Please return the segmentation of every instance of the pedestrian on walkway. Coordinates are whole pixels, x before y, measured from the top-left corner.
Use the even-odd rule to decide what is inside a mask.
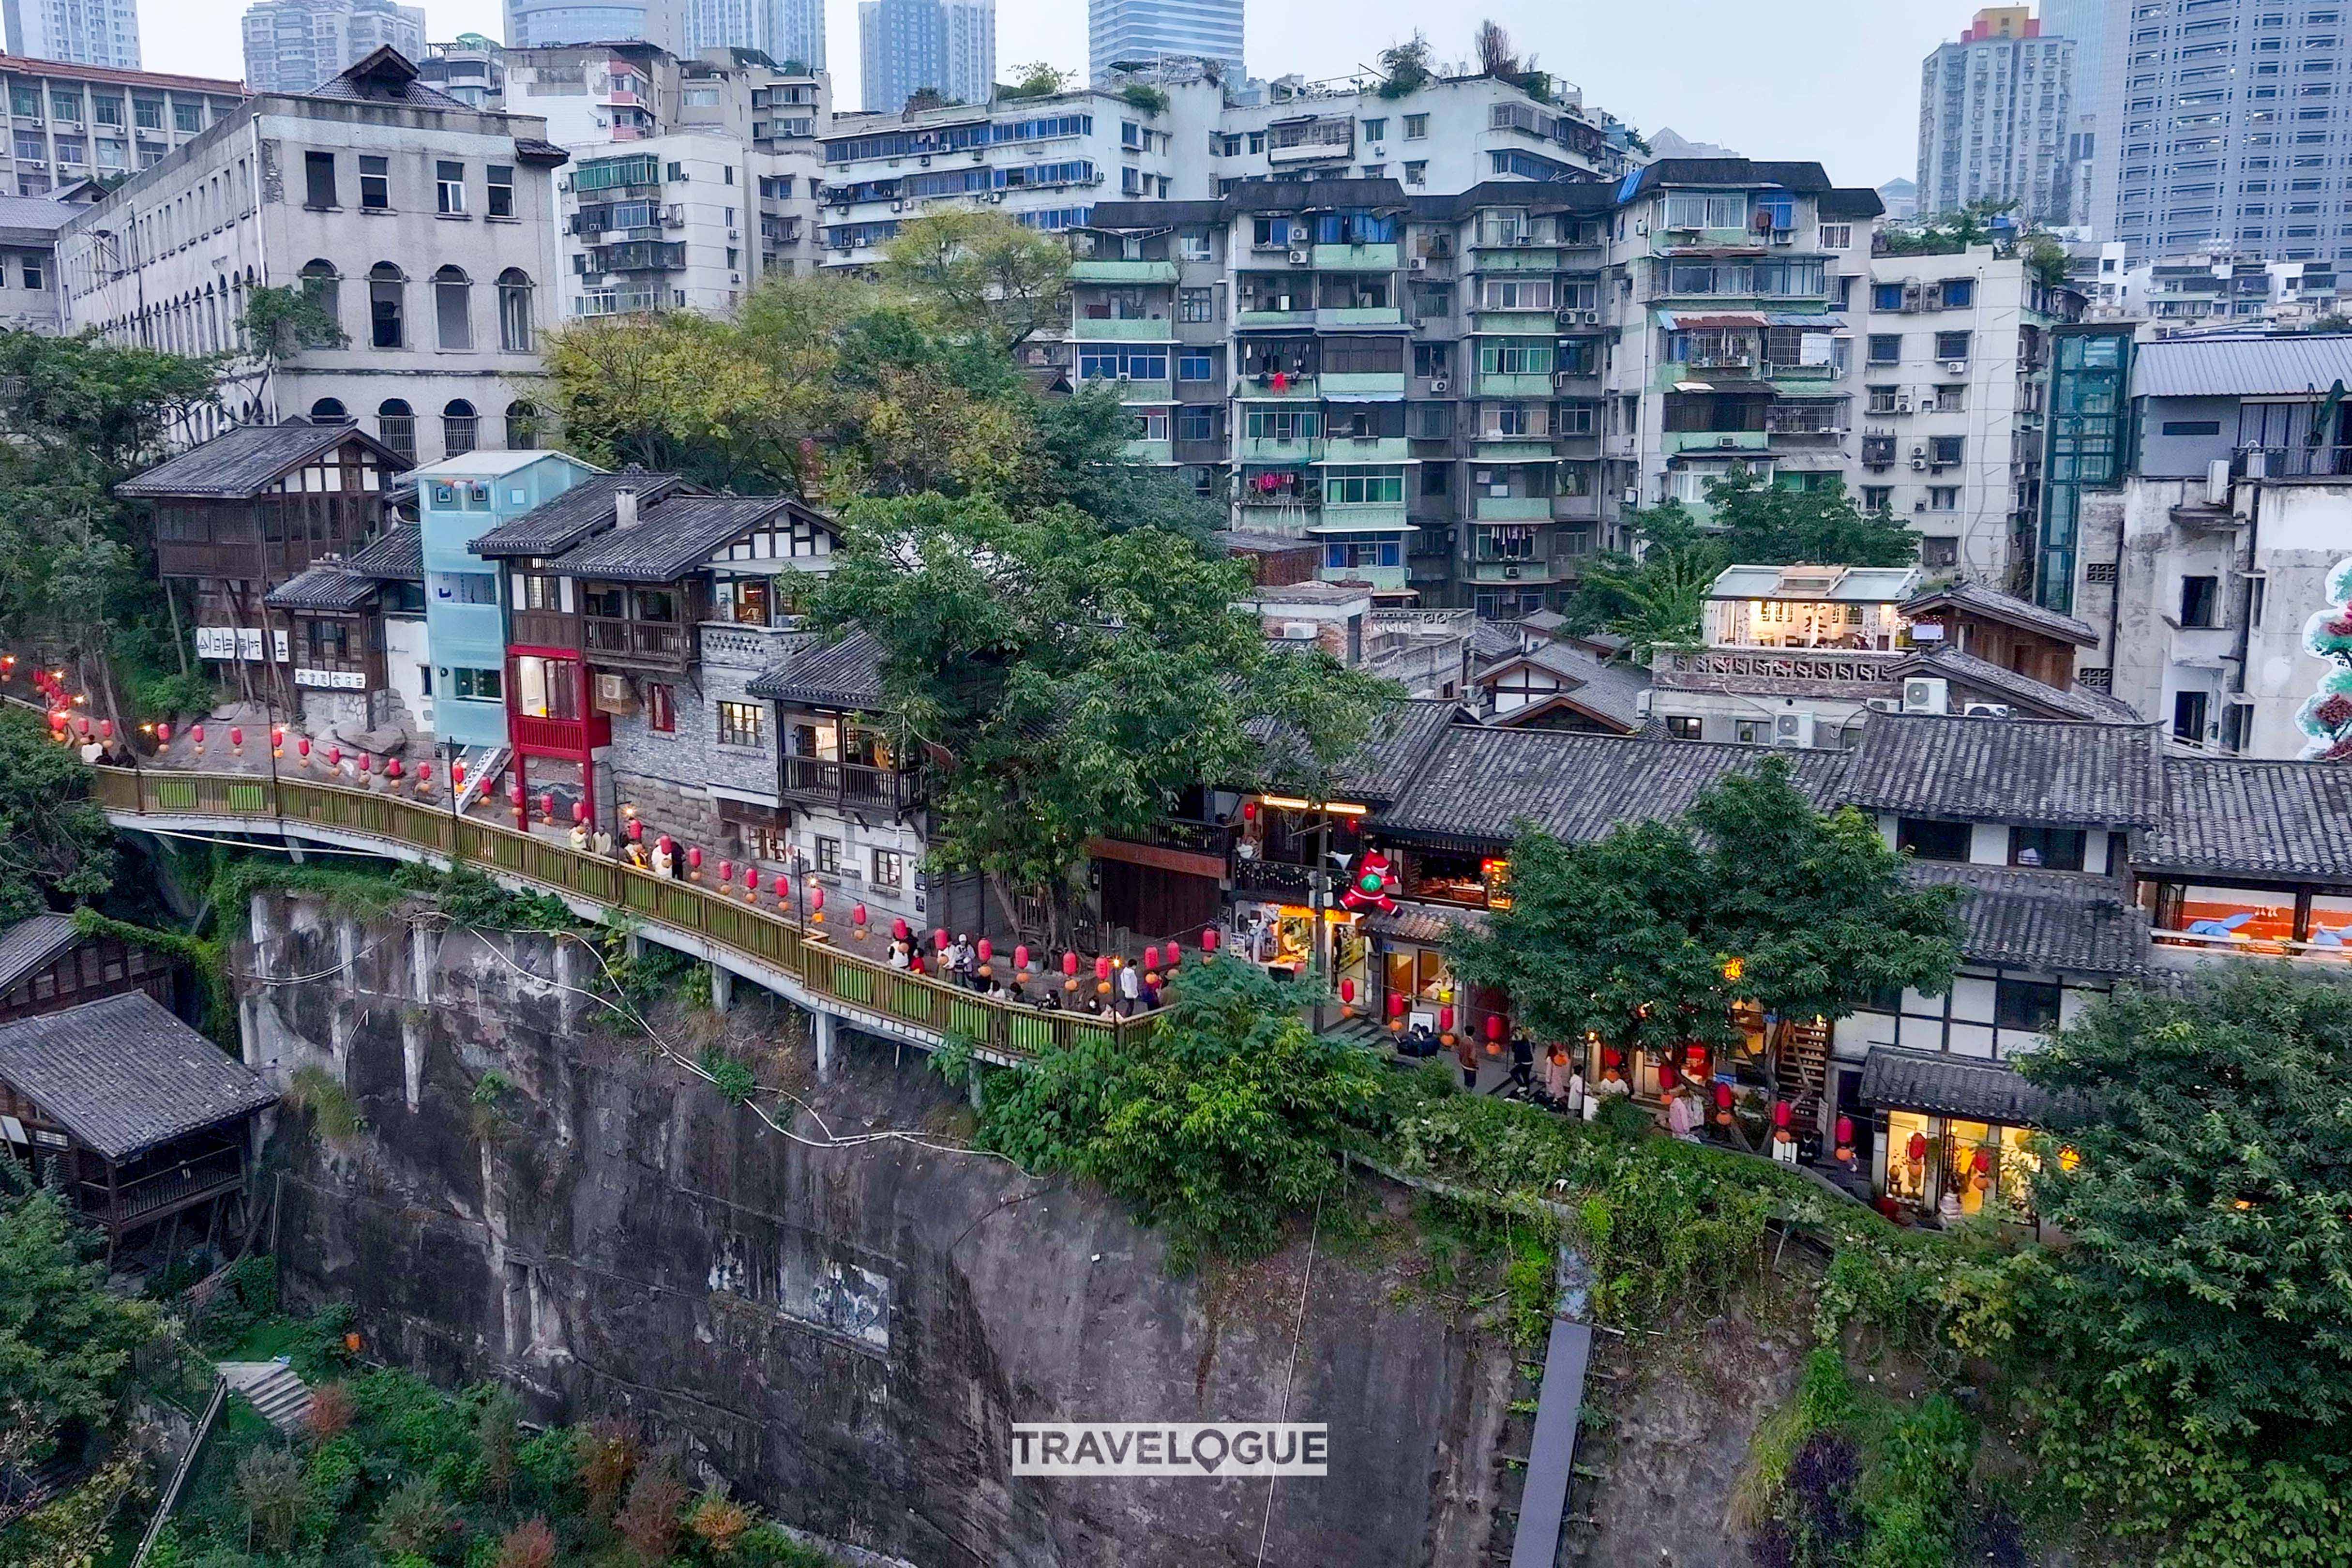
[[[1477,1087],[1479,1066],[1477,1052],[1468,1035],[1465,1034],[1458,1040],[1455,1050],[1455,1057],[1463,1076],[1463,1085],[1465,1091],[1475,1092]]]
[[[1522,1026],[1513,1032],[1510,1043],[1511,1058],[1510,1081],[1515,1088],[1524,1092],[1531,1089],[1535,1057],[1534,1043]]]
[[[1132,1016],[1139,1010],[1141,995],[1141,986],[1139,977],[1134,964],[1129,963],[1120,967],[1118,978],[1120,1016]]]

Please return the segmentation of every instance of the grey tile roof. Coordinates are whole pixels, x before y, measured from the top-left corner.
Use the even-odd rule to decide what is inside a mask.
[[[1775,185],[1801,193],[1827,194],[1834,189],[1820,162],[1759,161],[1738,157],[1717,158],[1661,159],[1647,164],[1639,173],[1636,193],[1646,193],[1662,187],[1696,185]]]
[[[20,921],[0,934],[0,992],[4,992],[26,975],[76,944],[79,938],[70,917],[47,912]]]
[[[1521,635],[1502,623],[1482,620],[1474,623],[1471,640],[1474,653],[1482,665],[1488,665],[1516,657],[1520,649]]]
[[[278,1097],[261,1079],[141,991],[0,1026],[0,1076],[89,1147],[117,1163],[146,1148],[263,1109]]]
[[[1923,885],[1952,885],[1966,889],[1959,910],[1966,925],[1962,953],[1970,962],[2050,973],[2060,972],[2132,976],[2147,969],[2149,949],[2149,922],[2145,912],[2128,902],[2123,882],[2112,878],[2025,868],[1912,861],[1906,868],[1912,881]]]
[[[1994,1060],[1874,1046],[1866,1056],[1858,1096],[1864,1104],[1884,1109],[1910,1110],[2014,1126],[2033,1124],[2045,1113],[2049,1098],[2011,1068]]]
[[[81,208],[49,197],[0,196],[0,228],[53,235]]]
[[[1876,190],[1840,187],[1822,194],[1818,199],[1819,215],[1822,220],[1871,218],[1882,216],[1885,210],[1884,200]]]
[[[1368,739],[1340,769],[1336,787],[1342,795],[1365,802],[1384,803],[1394,800],[1402,793],[1463,709],[1459,702],[1444,700],[1404,700],[1394,704],[1381,716]]]
[[[2142,343],[2134,348],[2130,395],[2135,397],[2246,396],[2325,395],[2338,378],[2352,385],[2352,334],[2331,333],[2231,338],[2185,338]]]
[[[1523,656],[1526,661],[1570,683],[1558,697],[1630,733],[1640,730],[1645,721],[1639,699],[1653,685],[1650,671],[1607,660],[1561,641],[1538,642]],[[1507,661],[1481,673],[1481,679],[1511,662]],[[1501,716],[1496,722],[1511,723],[1513,716]]]
[[[386,530],[382,535],[350,556],[345,563],[350,571],[380,579],[421,582],[424,576],[419,524],[404,521]]]
[[[362,607],[380,591],[382,579],[351,570],[340,561],[325,560],[315,563],[264,596],[266,605],[289,610],[348,611]]]
[[[2158,819],[2161,786],[2154,732],[2147,727],[2020,719],[1965,718],[1922,714],[1877,714],[1864,725],[1838,797],[1843,804],[1916,816],[1990,822],[2061,824],[2087,826],[2148,826]]]
[[[118,495],[132,498],[186,497],[247,500],[290,470],[316,458],[347,440],[358,439],[374,447],[391,472],[403,466],[399,458],[349,424],[313,425],[299,418],[278,424],[239,426],[116,486]]]
[[[746,686],[751,695],[787,703],[848,710],[872,710],[883,701],[882,645],[867,633],[852,632],[838,642],[814,644],[798,651],[775,668],[758,676]]]
[[[2084,647],[2095,647],[2099,637],[2093,627],[2077,618],[2055,612],[1978,583],[1960,581],[1918,594],[1900,606],[1903,614],[1913,618],[1946,605]]]
[[[617,473],[592,475],[541,505],[469,542],[471,552],[487,559],[520,556],[552,557],[571,549],[614,524],[614,497],[624,489],[635,489],[641,508],[650,508],[674,493],[702,493],[675,475],[625,471]]]
[[[2166,807],[2160,819],[2135,847],[2133,866],[2143,872],[2227,873],[2287,882],[2352,884],[2352,768],[2326,763],[2174,757],[2162,762]]]
[[[2137,724],[2142,718],[2127,702],[2078,684],[2063,689],[1955,648],[1931,647],[1896,666],[1896,674],[1940,677],[1986,691],[1997,699],[2039,710],[2032,717],[2068,720],[2087,723]]]
[[[1794,765],[1796,785],[1818,804],[1832,799],[1845,758],[1843,753],[1695,742],[1469,725],[1451,728],[1396,805],[1377,816],[1376,826],[1402,834],[1484,844],[1507,844],[1522,818],[1566,840],[1599,839],[1621,823],[1668,818],[1683,814],[1704,791],[1730,772],[1753,768],[1769,755],[1783,755]]]
[[[1374,912],[1364,917],[1364,928],[1371,933],[1429,946],[1441,945],[1464,928],[1484,927],[1484,911],[1414,902],[1401,902],[1394,915]]]
[[[291,96],[361,101],[402,103],[422,108],[469,110],[465,102],[422,83],[413,64],[388,45],[375,50],[334,77],[305,93]]]
[[[640,514],[640,521],[627,529],[615,528],[569,551],[554,563],[555,570],[575,576],[625,582],[664,583],[685,575],[740,533],[782,511],[805,509],[785,497],[674,497]]]

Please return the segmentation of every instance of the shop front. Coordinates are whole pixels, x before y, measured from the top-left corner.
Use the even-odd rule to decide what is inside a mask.
[[[2022,1226],[2035,1223],[2030,1186],[2036,1162],[2028,1143],[2046,1100],[2013,1069],[1999,1062],[1878,1047],[1871,1051],[1864,1067],[1858,1097],[1877,1135],[1871,1161],[1872,1192],[1889,1216],[1949,1222],[1983,1215]]]

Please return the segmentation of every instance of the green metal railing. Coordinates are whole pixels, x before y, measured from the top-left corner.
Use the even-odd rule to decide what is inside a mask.
[[[694,881],[657,877],[649,871],[393,795],[299,780],[236,774],[169,773],[97,768],[96,799],[112,815],[217,817],[260,826],[307,824],[405,846],[453,864],[467,864],[698,937],[789,976],[812,994],[851,1011],[891,1019],[936,1043],[952,1035],[971,1039],[984,1052],[1011,1058],[1090,1038],[1139,1045],[1155,1020],[1045,1012],[1024,1004],[992,1001],[932,977],[909,973],[842,948],[782,914]]]

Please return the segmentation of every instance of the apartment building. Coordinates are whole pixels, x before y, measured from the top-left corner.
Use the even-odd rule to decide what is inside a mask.
[[[418,82],[413,64],[383,49],[310,94],[259,96],[69,219],[58,239],[65,327],[177,352],[235,355],[222,379],[222,408],[184,436],[198,439],[226,423],[272,423],[288,415],[357,422],[411,463],[490,447],[535,445],[536,409],[517,383],[539,371],[538,336],[554,318],[550,288],[556,264],[551,173],[567,156],[544,140],[538,118],[474,110]],[[241,327],[251,289],[301,287],[339,322],[341,342],[282,342],[258,355]]]
[[[2224,246],[2283,260],[2339,259],[2352,251],[2344,206],[2352,195],[2352,165],[2341,156],[2347,124],[2344,32],[2337,5],[2242,4],[2239,0],[2137,0],[2110,18],[2096,164],[2095,226],[2101,237],[2125,242],[2134,261]]]
[[[7,145],[0,148],[0,192],[37,197],[78,182],[149,168],[195,136],[235,113],[246,95],[239,82],[26,58],[0,58],[0,89],[5,89],[12,126]]]
[[[56,278],[57,235],[77,209],[73,205],[47,197],[0,196],[0,329],[56,335],[61,328],[60,293]]]
[[[1951,213],[1976,203],[2014,204],[2028,223],[2063,224],[2070,215],[2075,45],[2067,38],[2048,37],[2027,5],[1981,9],[1958,41],[1938,46],[1922,66],[1917,180],[1921,213]]]
[[[679,56],[696,56],[712,49],[744,49],[762,53],[781,67],[800,71],[823,71],[827,68],[824,0],[669,0],[659,40]]]
[[[425,13],[422,5],[403,5],[393,0],[258,0],[244,13],[241,26],[247,85],[254,93],[304,93],[379,48],[391,47],[415,62],[425,58]]]
[[[2071,76],[2071,118],[2066,152],[2068,186],[2066,216],[2051,221],[2065,226],[2086,228],[2094,222],[2097,150],[2103,102],[2108,85],[2106,37],[2110,16],[2119,17],[2124,8],[2112,0],[2041,0],[2042,37],[2067,40],[2074,47]]]
[[[1868,329],[1863,366],[1859,499],[1865,509],[1901,515],[1920,536],[1921,564],[1931,573],[1952,573],[2016,592],[2028,586],[2042,457],[2042,419],[2051,328],[2080,318],[2082,296],[2036,277],[2026,258],[1985,245],[1960,255],[1875,257],[1871,262]]]
[[[994,0],[859,0],[859,21],[862,107],[868,112],[897,113],[919,92],[929,89],[949,103],[986,104],[993,94],[996,69]]]
[[[502,110],[505,102],[505,48],[499,43],[478,33],[466,33],[447,42],[425,44],[423,55],[415,58],[423,83],[477,110]]]
[[[44,61],[93,66],[136,72],[142,65],[137,0],[9,0],[1,10],[7,55]]]
[[[1124,63],[1152,62],[1165,56],[1184,56],[1216,61],[1228,79],[1239,82],[1244,77],[1244,0],[1088,0],[1089,80],[1102,82]]]
[[[505,0],[504,41],[509,49],[647,38],[650,6],[642,0]]]

